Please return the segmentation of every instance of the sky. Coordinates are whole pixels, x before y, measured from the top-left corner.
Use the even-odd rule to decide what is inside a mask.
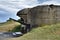
[[[40,5],[48,5],[52,4],[56,5],[60,5],[60,0],[0,0],[0,22],[4,22],[10,18],[16,19],[16,20],[20,18],[17,16],[16,15],[18,11],[23,9],[26,8],[30,8]]]

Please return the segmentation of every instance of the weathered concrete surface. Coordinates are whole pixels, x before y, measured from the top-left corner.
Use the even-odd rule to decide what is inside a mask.
[[[60,22],[60,6],[56,5],[41,5],[33,8],[29,8],[21,10],[17,13],[17,17],[18,16],[23,18],[25,23],[30,24],[33,26],[36,25],[34,26],[38,26],[48,24],[54,24]]]
[[[17,35],[15,36],[12,34],[16,32],[0,32],[0,40],[10,40],[8,39],[19,37]]]
[[[0,32],[0,40],[9,40],[7,39],[12,38],[12,35],[10,33],[6,34],[3,33],[5,32]]]
[[[23,18],[25,23],[27,23],[27,16],[28,18],[30,17],[26,14],[28,13],[29,14],[30,8],[26,8],[28,9],[24,9],[18,12],[17,14],[18,16]],[[29,20],[30,19],[28,19],[28,20]]]

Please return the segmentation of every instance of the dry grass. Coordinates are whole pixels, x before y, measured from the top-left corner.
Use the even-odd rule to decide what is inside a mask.
[[[60,24],[55,24],[53,25],[48,25],[41,27],[37,27],[39,28],[32,29],[32,31],[22,36],[21,37],[8,39],[9,40],[60,40]]]
[[[15,27],[19,25],[20,25],[20,23],[13,21],[9,21],[0,25],[0,32],[6,32],[11,30]]]

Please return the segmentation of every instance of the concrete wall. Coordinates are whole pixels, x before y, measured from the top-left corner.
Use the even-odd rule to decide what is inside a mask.
[[[33,26],[34,25],[36,26],[36,25],[39,26],[39,25],[45,25],[45,24],[54,24],[60,22],[60,6],[57,5],[42,5],[42,6],[38,6],[30,9],[25,9],[26,10],[20,11],[20,13],[17,13],[17,14],[23,14],[23,15],[17,15],[23,17],[25,21],[27,24],[31,24]],[[23,16],[24,14],[26,14],[25,16]],[[27,16],[25,17],[25,16]],[[22,13],[23,12],[23,13]]]

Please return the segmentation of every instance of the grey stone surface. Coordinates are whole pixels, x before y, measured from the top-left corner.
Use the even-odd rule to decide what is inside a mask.
[[[53,24],[58,23],[60,22],[60,6],[58,5],[42,5],[38,6],[35,6],[37,7],[23,9],[18,12],[17,11],[17,16],[22,17],[23,18],[25,23],[30,24],[32,25],[30,26],[35,26],[33,25],[37,26],[49,24]]]

